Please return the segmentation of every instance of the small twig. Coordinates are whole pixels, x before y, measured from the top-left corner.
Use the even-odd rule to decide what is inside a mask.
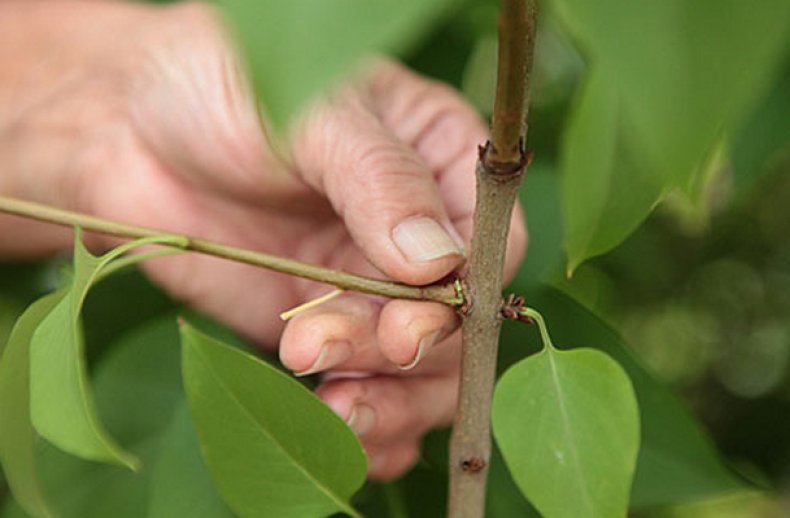
[[[127,224],[55,208],[37,203],[0,196],[0,211],[10,214],[68,227],[78,226],[88,231],[125,238],[141,238],[166,235],[182,238],[185,243],[184,249],[252,265],[287,274],[331,285],[341,289],[394,298],[434,301],[453,306],[460,306],[464,303],[463,294],[458,290],[456,282],[419,287],[371,278],[278,256],[272,255],[161,230]]]

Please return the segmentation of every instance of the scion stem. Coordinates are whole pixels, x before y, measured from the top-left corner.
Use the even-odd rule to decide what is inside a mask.
[[[341,289],[395,298],[435,301],[454,306],[460,306],[463,302],[463,296],[454,283],[439,284],[420,287],[407,285],[371,278],[278,256],[160,230],[113,221],[18,199],[0,197],[0,211],[10,214],[69,227],[78,226],[88,231],[125,238],[142,238],[166,235],[180,239],[185,250],[206,254],[256,266],[283,273],[335,286]]]

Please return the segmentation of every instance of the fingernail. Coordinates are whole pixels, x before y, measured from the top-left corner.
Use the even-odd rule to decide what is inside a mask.
[[[392,238],[398,248],[409,261],[415,263],[424,262],[450,255],[463,255],[463,251],[446,230],[436,220],[426,217],[417,217],[403,221],[392,230]]]
[[[324,344],[314,362],[309,368],[303,371],[294,373],[295,376],[306,376],[329,369],[342,363],[348,359],[352,353],[351,345],[345,341],[332,341]]]
[[[414,358],[409,363],[397,366],[400,370],[410,370],[417,366],[427,353],[430,348],[435,344],[440,334],[441,329],[424,335],[419,341]]]
[[[365,404],[356,404],[352,409],[349,417],[346,422],[348,426],[352,429],[357,436],[360,437],[369,432],[375,426],[377,418],[374,410],[369,406]]]

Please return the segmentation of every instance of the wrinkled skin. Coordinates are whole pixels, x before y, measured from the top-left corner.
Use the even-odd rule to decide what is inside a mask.
[[[164,7],[69,1],[0,3],[0,67],[9,73],[0,82],[0,158],[5,165],[0,192],[105,217],[197,236],[359,273],[414,284],[432,283],[463,267],[464,257],[454,241],[468,250],[474,201],[473,169],[477,145],[486,140],[486,129],[473,110],[450,88],[421,77],[384,58],[371,59],[352,80],[313,104],[293,127],[289,147],[275,154],[264,138],[252,98],[215,13],[198,3]],[[348,293],[282,323],[278,313],[329,291],[327,286],[195,253],[149,261],[144,267],[147,273],[175,296],[220,319],[265,348],[278,350],[284,364],[297,373],[320,373],[323,380],[316,392],[359,434],[370,459],[370,477],[387,479],[403,473],[417,458],[420,438],[427,430],[450,423],[455,408],[460,346],[457,315],[443,304],[384,299]],[[69,247],[70,234],[60,229],[9,217],[0,217],[1,251],[7,255],[38,256]],[[517,209],[512,222],[505,275],[511,276],[527,240]],[[416,227],[398,227],[399,223],[432,220],[416,256],[408,244]],[[93,235],[89,244],[98,250],[112,245],[115,241]]]

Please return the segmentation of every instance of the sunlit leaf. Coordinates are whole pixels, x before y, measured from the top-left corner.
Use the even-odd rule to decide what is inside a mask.
[[[636,472],[630,499],[631,508],[679,503],[745,489],[745,483],[725,467],[711,443],[689,412],[672,392],[636,360],[620,337],[600,319],[572,299],[553,288],[544,286],[526,291],[527,300],[542,313],[551,326],[554,343],[567,345],[590,344],[616,359],[628,374],[637,396],[641,418],[641,440]],[[500,361],[505,366],[519,360],[514,358],[514,351],[523,350],[525,343],[538,343],[534,326],[506,325]]]
[[[151,467],[162,454],[162,438],[177,407],[185,405],[180,383],[178,332],[174,313],[138,326],[115,341],[96,367],[94,382],[98,410],[108,430],[145,463],[146,468],[137,474],[117,465],[86,461],[64,452],[44,441],[39,441],[37,460],[46,491],[57,518],[138,518],[147,515],[148,500],[151,490],[152,471]]]
[[[0,458],[6,480],[16,501],[33,517],[46,517],[52,515],[45,498],[35,463],[35,444],[37,436],[32,424],[30,415],[29,348],[34,331],[43,319],[58,303],[64,297],[64,292],[60,291],[44,297],[33,303],[18,319],[3,353],[0,369],[0,439]]]
[[[133,263],[135,259],[152,256],[148,251],[136,256],[119,258],[126,252],[138,246],[151,243],[182,245],[181,239],[165,236],[143,239],[125,244],[99,257],[92,256],[80,241],[80,232],[75,232],[74,259],[74,270],[70,286],[62,299],[43,320],[33,335],[30,353],[31,416],[34,427],[45,438],[63,450],[86,459],[115,463],[137,470],[138,460],[119,446],[105,430],[98,417],[89,384],[80,319],[80,312],[90,287],[102,276],[122,265]]]
[[[358,516],[349,503],[350,498],[364,483],[366,471],[365,455],[352,431],[323,403],[303,386],[285,374],[244,352],[221,343],[184,324],[182,328],[184,386],[206,464],[220,493],[233,510],[242,517],[273,516],[286,517],[325,516],[339,511]]]
[[[610,517],[625,516],[639,445],[639,413],[635,396],[627,375],[615,361],[599,351],[587,348],[561,352],[548,345],[544,350],[519,362],[505,373],[496,386],[492,408],[493,431],[506,463],[517,485],[543,515],[551,517]]]
[[[787,44],[790,31],[790,3],[783,0],[769,0],[755,4],[732,0],[704,0],[692,2],[681,0],[620,2],[615,0],[591,3],[578,0],[552,0],[551,5],[588,58],[589,72],[576,109],[568,123],[562,154],[564,220],[570,272],[586,258],[605,252],[618,244],[645,218],[655,204],[673,188],[688,192],[696,185],[695,174],[723,132],[737,124],[769,86]]]
[[[180,384],[178,333],[174,314],[138,327],[114,342],[113,346],[97,365],[95,379],[96,399],[99,412],[110,431],[125,442],[133,453],[149,464],[160,454],[160,437],[167,426],[176,405],[185,405]],[[150,469],[137,474],[115,465],[85,461],[62,451],[43,440],[36,443],[36,463],[41,481],[54,515],[60,518],[137,518],[145,515],[150,484]],[[3,518],[27,515],[9,504],[2,514]]]
[[[283,129],[288,121],[313,95],[343,74],[350,71],[362,58],[376,52],[398,52],[407,49],[440,17],[457,1],[451,0],[291,0],[286,2],[271,0],[219,0],[219,4],[223,7],[240,40],[255,82],[257,92],[264,106],[266,115],[276,128]]]

